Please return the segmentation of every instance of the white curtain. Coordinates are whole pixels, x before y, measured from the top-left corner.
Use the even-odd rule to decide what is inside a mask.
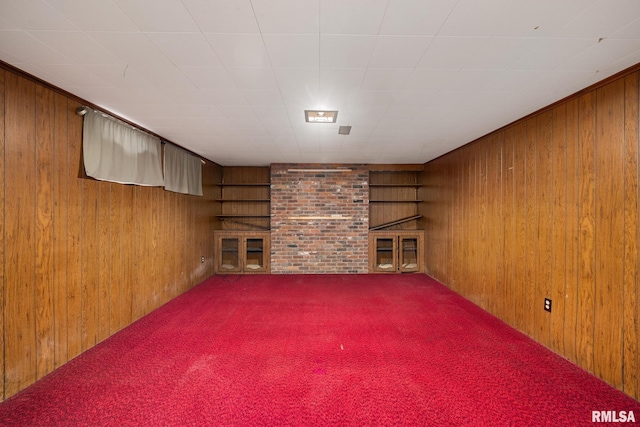
[[[83,136],[83,150],[84,164],[87,175],[99,180],[115,182],[125,184],[135,184],[145,186],[162,186],[164,182],[162,173],[161,150],[160,139],[136,129],[114,118],[106,116],[102,113],[91,110],[84,115]]]
[[[164,151],[164,160],[165,190],[186,194],[201,196],[203,195],[202,186],[202,164],[201,159],[181,149],[170,144],[165,144]]]

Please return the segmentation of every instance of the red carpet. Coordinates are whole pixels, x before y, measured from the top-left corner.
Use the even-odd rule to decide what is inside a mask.
[[[27,426],[132,426],[237,425],[241,426],[414,425],[455,426],[524,425],[592,425],[592,410],[630,411],[640,420],[640,404],[532,341],[424,275],[320,275],[298,276],[217,276],[211,278],[72,361],[39,382],[0,405],[0,424]]]

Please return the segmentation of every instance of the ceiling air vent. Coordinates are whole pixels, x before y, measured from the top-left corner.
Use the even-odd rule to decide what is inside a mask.
[[[341,135],[349,135],[351,130],[351,126],[339,126],[339,128],[338,133]]]

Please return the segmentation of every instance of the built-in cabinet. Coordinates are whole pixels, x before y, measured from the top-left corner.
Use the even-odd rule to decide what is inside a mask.
[[[214,231],[216,261],[215,270],[217,274],[246,273],[270,273],[270,232],[242,231]]]
[[[398,273],[423,272],[423,261],[422,263],[424,239],[423,231],[415,230],[409,231],[395,231],[391,232],[387,231],[372,231],[369,235],[369,253],[370,267],[369,269],[371,273]]]

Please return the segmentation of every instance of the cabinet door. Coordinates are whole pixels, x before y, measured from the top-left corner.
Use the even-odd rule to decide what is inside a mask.
[[[261,237],[247,237],[245,240],[244,272],[266,272],[266,248],[265,239]]]
[[[373,255],[374,257],[373,270],[379,272],[395,272],[397,268],[397,256],[396,252],[397,238],[393,237],[381,236],[380,237],[376,236],[373,240],[374,251]]]
[[[227,236],[219,236],[219,256],[218,273],[230,273],[239,272],[242,270],[241,255],[241,240],[239,237]]]
[[[398,254],[399,270],[403,272],[410,272],[419,271],[419,240],[417,236],[407,236],[409,237],[399,236],[399,247]]]

